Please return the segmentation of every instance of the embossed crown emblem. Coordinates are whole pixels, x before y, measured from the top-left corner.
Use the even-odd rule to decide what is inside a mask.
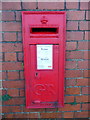
[[[41,23],[44,24],[46,24],[48,22],[48,18],[47,20],[46,16],[43,16],[41,19]]]

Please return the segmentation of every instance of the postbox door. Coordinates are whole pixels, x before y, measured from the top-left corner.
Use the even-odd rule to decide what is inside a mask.
[[[33,106],[38,107],[46,107],[50,105],[52,107],[54,107],[58,105],[58,83],[59,85],[58,80],[59,79],[58,76],[59,70],[58,65],[59,67],[58,62],[59,64],[58,60],[59,56],[58,57],[59,53],[58,55],[59,49],[59,45],[31,45],[29,46],[30,56],[30,79],[29,84],[27,88],[30,94],[30,99],[29,97],[30,105],[28,106],[35,107]]]

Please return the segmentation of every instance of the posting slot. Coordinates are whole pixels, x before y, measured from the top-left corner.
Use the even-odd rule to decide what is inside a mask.
[[[31,28],[30,33],[33,34],[57,34],[58,32],[58,28]]]

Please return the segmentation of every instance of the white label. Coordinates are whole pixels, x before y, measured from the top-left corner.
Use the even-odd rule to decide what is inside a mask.
[[[37,45],[37,69],[52,69],[53,67],[52,68],[53,60],[53,51],[52,53],[53,49],[53,45]]]

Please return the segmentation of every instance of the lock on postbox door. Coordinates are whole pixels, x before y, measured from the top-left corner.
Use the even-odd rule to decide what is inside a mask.
[[[24,58],[25,81],[26,97],[26,107],[29,108],[46,108],[63,107],[64,103],[64,77],[65,57],[65,37],[66,23],[66,19],[65,12],[55,11],[36,11],[38,12],[32,11],[33,12],[28,11],[24,11],[23,13],[22,11],[22,24],[23,38]]]

